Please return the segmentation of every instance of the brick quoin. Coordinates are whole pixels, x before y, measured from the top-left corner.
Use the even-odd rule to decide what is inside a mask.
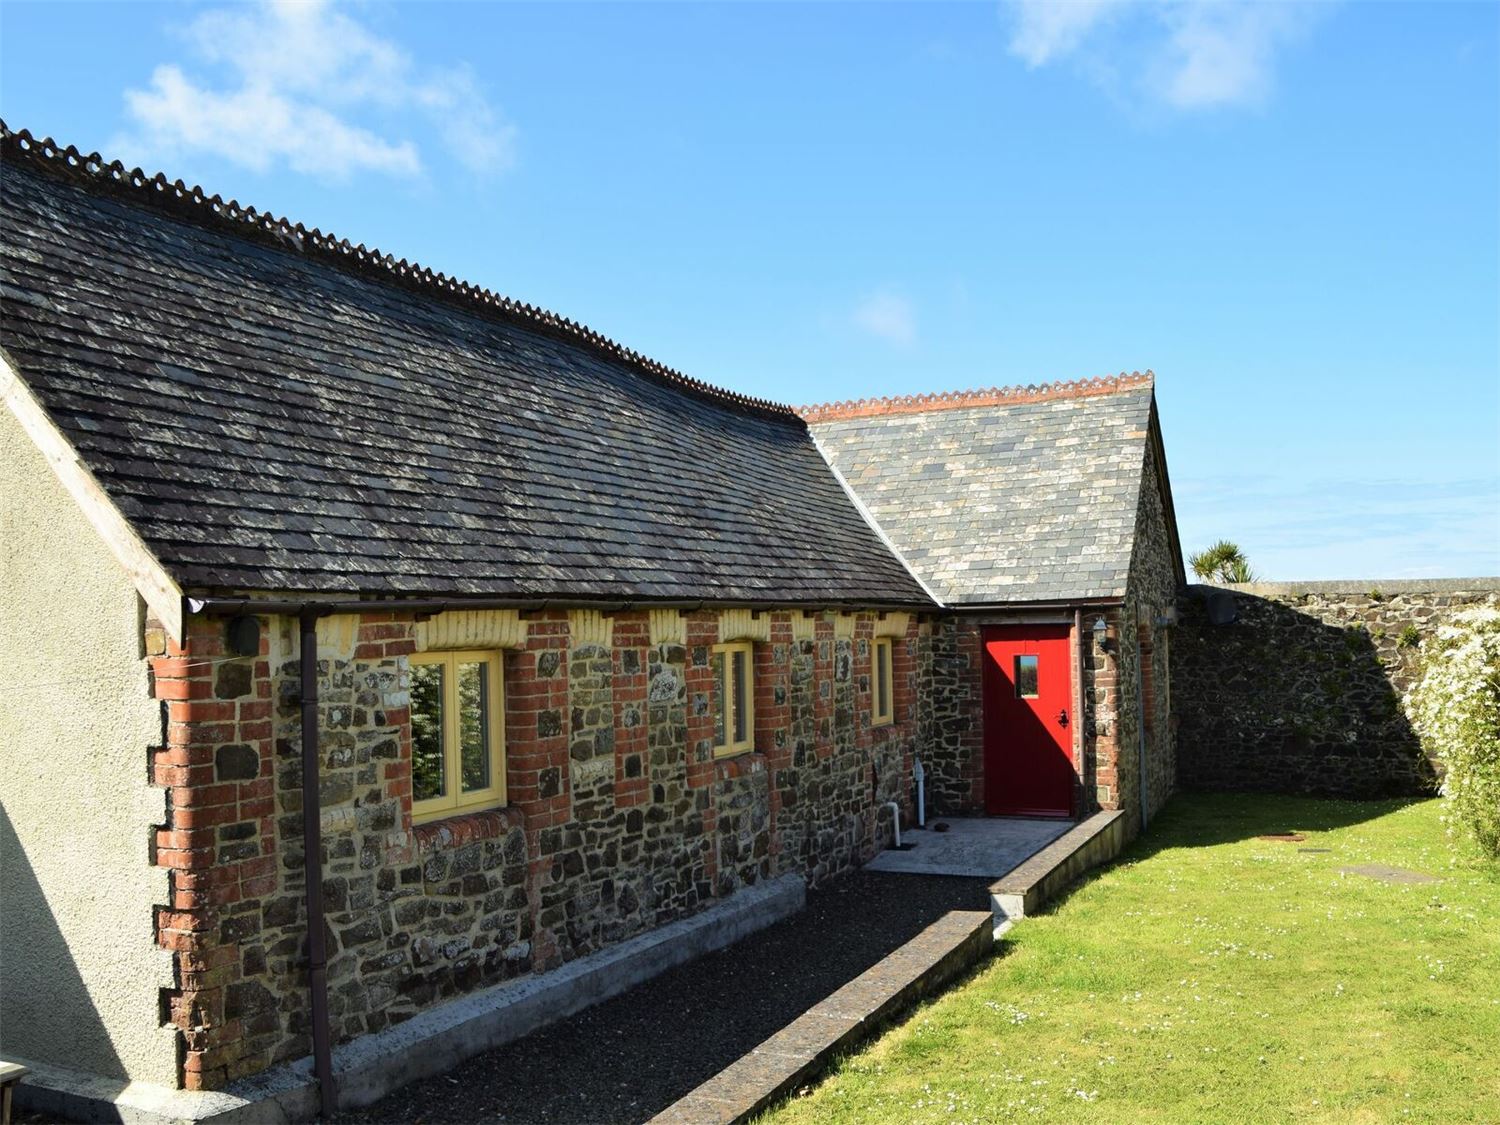
[[[649,622],[646,613],[621,614],[614,618],[612,641],[612,674],[615,764],[615,803],[617,808],[635,807],[646,803],[650,796],[650,781],[648,776],[649,730],[648,710]]]
[[[507,734],[517,739],[514,762],[521,784],[508,797],[524,817],[528,858],[527,887],[534,935],[531,962],[537,970],[561,964],[562,954],[551,929],[543,923],[542,886],[550,881],[559,842],[556,834],[545,830],[566,824],[571,806],[571,775],[569,765],[569,725],[568,670],[569,624],[566,612],[549,611],[530,620],[525,650],[511,663],[516,681],[507,698]],[[512,750],[507,742],[508,770]]]
[[[174,987],[163,991],[163,1017],[182,1034],[182,1082],[186,1089],[212,1089],[264,1067],[266,1059],[246,1055],[242,1049],[242,1022],[226,1014],[226,989],[241,979],[240,939],[259,930],[258,899],[274,887],[277,843],[271,802],[274,764],[270,721],[269,639],[263,629],[258,656],[239,658],[225,648],[222,621],[190,617],[183,645],[174,643],[157,622],[149,621],[144,634],[153,696],[163,704],[165,743],[150,751],[152,781],[168,790],[168,818],[153,834],[154,863],[169,870],[169,905],[155,910],[156,943],[173,954]]]
[[[756,746],[765,753],[769,779],[768,812],[771,855],[779,855],[782,844],[779,828],[780,813],[785,795],[782,788],[785,776],[792,763],[791,712],[791,664],[792,634],[790,613],[776,613],[771,616],[769,642],[755,645],[755,688]]]

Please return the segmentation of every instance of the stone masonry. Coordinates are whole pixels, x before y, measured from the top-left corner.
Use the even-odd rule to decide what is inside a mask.
[[[755,752],[724,760],[713,757],[711,646],[719,641],[720,615],[702,611],[683,617],[683,640],[653,644],[646,612],[616,614],[603,635],[573,641],[568,613],[552,612],[525,619],[517,644],[504,649],[507,806],[413,826],[411,816],[409,657],[418,649],[417,621],[390,613],[326,619],[320,626],[320,776],[331,1023],[338,1040],[376,1031],[452,996],[559,964],[686,914],[743,886],[793,870],[818,883],[864,861],[890,839],[890,813],[877,806],[894,798],[911,815],[910,769],[929,688],[929,625],[911,618],[895,646],[896,722],[878,729],[870,725],[870,662],[877,616],[814,615],[811,636],[794,637],[791,613],[771,614],[766,641],[755,643]],[[172,905],[157,914],[157,941],[175,954],[176,984],[163,998],[162,1019],[180,1031],[183,1085],[205,1090],[309,1052],[301,806],[299,669],[295,621],[262,617],[261,653],[251,658],[230,655],[220,620],[195,618],[180,648],[153,627],[146,635],[157,697],[164,705],[163,743],[153,754],[153,778],[171,794],[169,819],[157,832],[155,862],[172,870]]]
[[[1116,715],[1109,735],[1101,735],[1110,745],[1099,750],[1099,801],[1102,808],[1143,808],[1147,820],[1161,809],[1177,787],[1176,733],[1172,716],[1176,700],[1168,666],[1173,629],[1166,623],[1178,593],[1156,450],[1148,444],[1135,525],[1136,529],[1126,601],[1118,614],[1108,615],[1117,633],[1114,651],[1106,655],[1107,664],[1119,666],[1109,703]],[[1131,835],[1139,828],[1139,816],[1126,830]],[[1100,654],[1091,652],[1091,660],[1100,660]]]
[[[1400,700],[1413,681],[1420,641],[1458,609],[1478,604],[1500,605],[1500,579],[1474,579],[1258,584],[1219,588],[1191,587],[1181,601],[1182,624],[1173,639],[1172,688],[1180,718],[1180,768],[1183,788],[1200,791],[1266,791],[1355,798],[1432,793],[1438,780],[1434,764],[1425,756],[1403,713]],[[1231,598],[1238,617],[1233,624],[1210,625],[1206,598],[1216,595]]]

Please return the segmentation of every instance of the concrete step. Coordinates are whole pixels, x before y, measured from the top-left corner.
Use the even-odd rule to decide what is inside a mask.
[[[1038,911],[1089,870],[1115,858],[1123,848],[1125,841],[1125,811],[1102,811],[1080,823],[1027,859],[990,886],[990,896],[997,937],[1018,919]]]

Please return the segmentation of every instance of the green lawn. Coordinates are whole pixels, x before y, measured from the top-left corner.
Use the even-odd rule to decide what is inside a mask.
[[[996,1122],[1019,1118],[1067,1122],[1500,1121],[1500,870],[1453,854],[1438,822],[1438,802],[1340,802],[1276,797],[1178,796],[1120,862],[1081,885],[1051,913],[1020,922],[999,958],[838,1067],[820,1084],[767,1115],[767,1122]],[[1438,884],[1394,885],[1338,871],[1342,865],[1381,863],[1436,875]],[[1302,844],[1255,840],[1257,833],[1306,831]]]

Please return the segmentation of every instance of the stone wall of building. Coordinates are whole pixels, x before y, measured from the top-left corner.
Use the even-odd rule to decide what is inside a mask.
[[[1136,791],[1133,709],[1126,706],[1123,685],[1133,683],[1134,648],[1120,644],[1127,631],[1126,616],[1121,606],[1087,611],[1082,620],[1081,658],[1084,689],[1082,693],[1084,742],[1087,749],[1080,770],[1080,781],[1090,808],[1111,810],[1129,807]],[[1106,621],[1106,637],[1100,642],[1093,624],[1101,617]]]
[[[1399,699],[1412,682],[1419,642],[1454,611],[1473,604],[1500,604],[1500,579],[1296,583],[1190,588],[1180,603],[1181,623],[1172,640],[1171,678],[1179,716],[1179,768],[1182,786],[1189,790],[1266,791],[1356,798],[1431,793],[1438,782],[1433,764],[1423,753],[1403,713]],[[1238,617],[1232,624],[1212,625],[1209,619],[1209,596],[1230,600]]]
[[[983,815],[985,804],[983,783],[982,630],[970,620],[945,617],[933,624],[930,666],[932,708],[930,737],[925,741],[926,792],[930,815]]]
[[[327,618],[319,626],[320,785],[331,1023],[337,1040],[377,1031],[444,999],[529,972],[542,971],[693,911],[746,885],[793,871],[816,883],[862,862],[890,840],[889,799],[911,814],[910,770],[931,682],[929,626],[914,619],[780,613],[734,619],[755,633],[755,751],[716,760],[712,716],[717,688],[709,657],[726,619],[707,611],[656,622],[645,611],[606,617],[555,612],[510,620],[500,631],[504,664],[507,806],[413,826],[409,658],[420,648],[477,648],[471,622],[452,644],[437,627],[387,613]],[[161,1009],[181,1035],[182,1084],[206,1090],[309,1051],[302,832],[298,640],[295,620],[263,617],[260,654],[238,658],[226,649],[222,620],[194,618],[184,647],[151,632],[157,698],[172,701],[166,743],[154,755],[155,780],[170,791],[168,821],[158,830],[157,862],[171,870],[174,906],[157,917],[157,943],[174,953],[176,980]],[[895,645],[896,722],[873,729],[869,694],[873,636],[902,628]]]
[[[1178,566],[1164,506],[1160,470],[1155,449],[1148,443],[1137,514],[1127,597],[1119,623],[1121,712],[1119,747],[1122,768],[1117,773],[1125,803],[1109,807],[1144,807],[1143,822],[1153,818],[1177,789],[1177,755],[1169,659],[1172,636],[1167,619],[1179,596]]]

